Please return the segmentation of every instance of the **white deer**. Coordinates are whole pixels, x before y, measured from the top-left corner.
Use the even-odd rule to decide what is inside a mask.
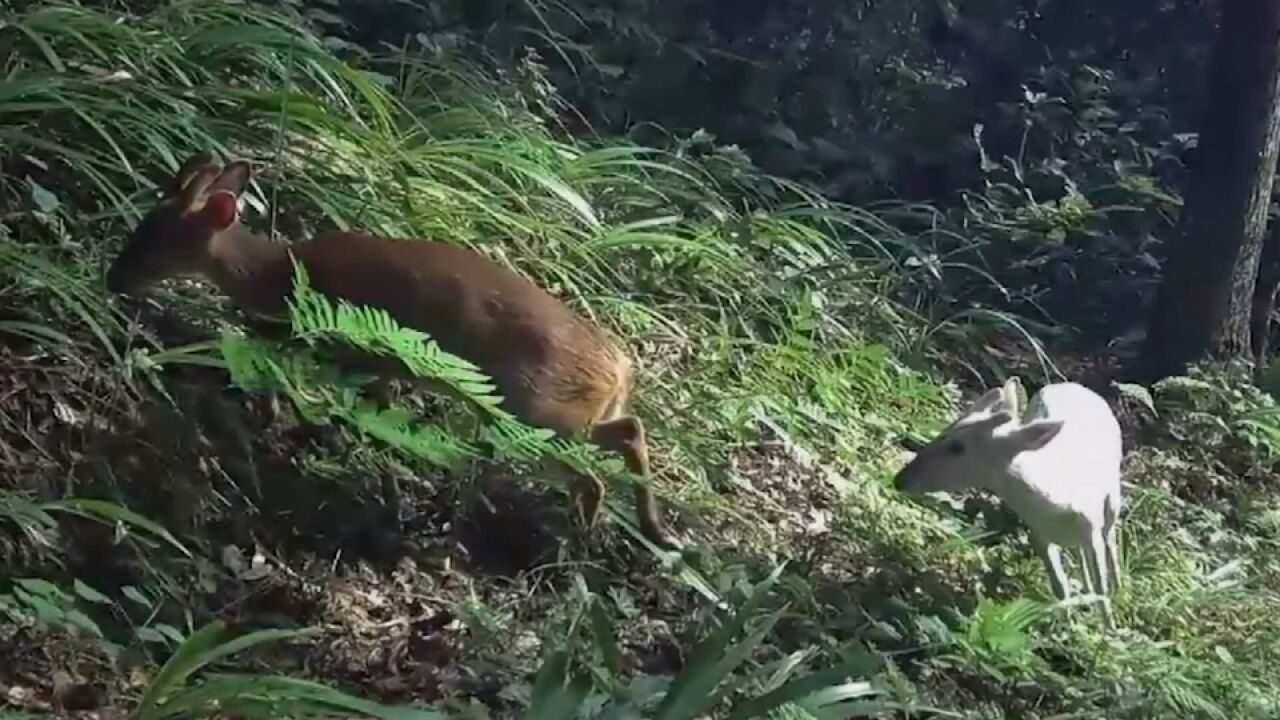
[[[1032,542],[1048,571],[1054,593],[1061,601],[1070,597],[1070,587],[1062,562],[1062,548],[1077,549],[1082,556],[1087,591],[1103,596],[1105,617],[1110,624],[1110,603],[1105,598],[1120,579],[1117,521],[1121,506],[1120,467],[1123,453],[1120,426],[1107,402],[1091,390],[1072,382],[1045,385],[1030,401],[1024,418],[1019,418],[1019,379],[1013,376],[1000,388],[993,388],[972,404],[965,413],[926,445],[905,443],[918,453],[896,476],[894,483],[902,491],[915,493],[985,489],[1000,497],[1030,529]]]

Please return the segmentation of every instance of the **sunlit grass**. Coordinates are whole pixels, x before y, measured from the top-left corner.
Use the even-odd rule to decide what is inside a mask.
[[[0,132],[18,152],[29,152],[48,167],[52,186],[69,172],[89,180],[88,196],[65,199],[61,213],[97,241],[89,256],[104,257],[144,205],[150,179],[166,176],[193,150],[206,146],[254,159],[264,167],[249,198],[258,227],[361,228],[384,234],[426,236],[468,244],[528,272],[593,317],[617,329],[653,329],[666,341],[697,347],[728,330],[735,345],[792,333],[796,309],[820,293],[834,323],[877,289],[873,269],[894,259],[885,244],[907,242],[870,213],[832,206],[794,184],[763,179],[785,203],[769,213],[762,198],[735,185],[723,195],[718,164],[690,161],[666,150],[610,142],[586,144],[557,136],[534,116],[516,110],[496,86],[454,67],[404,57],[384,74],[358,70],[334,57],[312,34],[268,12],[209,2],[184,2],[149,16],[117,22],[86,8],[50,7],[19,18],[11,27],[28,65],[0,101]],[[88,226],[69,212],[75,206],[95,205],[98,213]],[[659,391],[639,397],[642,409],[663,402]],[[84,319],[107,315],[104,306]]]

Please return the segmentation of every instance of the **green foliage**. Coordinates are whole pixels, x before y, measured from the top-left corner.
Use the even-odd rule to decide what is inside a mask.
[[[290,677],[254,675],[214,675],[196,677],[200,672],[224,659],[266,644],[305,637],[306,631],[265,630],[239,634],[231,633],[222,622],[213,622],[201,628],[186,638],[147,686],[130,715],[135,720],[161,720],[165,718],[217,717],[229,713],[251,717],[370,717],[386,720],[396,719],[435,720],[446,716],[429,709],[417,707],[389,707],[361,699],[317,683]]]
[[[962,650],[968,653],[981,665],[989,669],[1012,668],[1034,664],[1036,660],[1028,633],[1029,628],[1046,615],[1046,606],[1026,598],[1018,598],[1006,604],[989,598],[983,598],[968,621],[963,640],[957,643]]]
[[[406,28],[418,32],[407,45],[443,55],[511,65],[525,104],[567,130],[627,133],[649,142],[681,147],[686,133],[734,143],[771,173],[807,182],[831,197],[858,202],[887,198],[939,203],[943,213],[909,205],[898,208],[905,226],[929,236],[931,248],[910,276],[912,304],[928,302],[935,317],[950,318],[976,304],[1027,315],[1071,342],[1101,342],[1129,330],[1160,265],[1159,239],[1171,230],[1185,153],[1194,143],[1201,79],[1214,25],[1206,3],[1141,0],[1120,7],[1086,8],[1069,0],[1050,0],[1015,7],[983,0],[815,5],[785,0],[742,3],[720,0],[692,5],[639,0],[587,3],[434,1],[427,3],[370,2],[329,26],[375,52],[404,44]],[[967,337],[947,348],[951,352],[973,342]]]
[[[545,659],[528,693],[529,703],[524,717],[530,720],[560,718],[651,718],[655,720],[693,720],[720,706],[730,720],[785,717],[870,717],[891,709],[913,709],[873,698],[882,693],[870,682],[850,678],[872,674],[878,664],[863,650],[850,649],[846,658],[829,667],[804,673],[812,658],[813,652],[796,652],[766,664],[752,660],[784,612],[763,607],[772,598],[771,590],[784,569],[781,565],[760,582],[740,589],[731,597],[733,610],[696,645],[680,672],[670,678],[637,677],[628,682],[617,676],[618,663],[612,623],[606,613],[604,599],[584,589],[579,596],[590,619],[592,656],[587,659],[589,672],[575,671],[571,648],[556,647]],[[749,673],[733,676],[734,670],[745,665]]]
[[[1280,412],[1273,397],[1242,378],[1240,371],[1210,372],[1194,367],[1188,376],[1166,378],[1151,388],[1156,410],[1166,421],[1166,439],[1178,441],[1191,440],[1195,445],[1213,450],[1204,458],[1209,467],[1224,467],[1233,472],[1268,474],[1280,457]]]
[[[99,294],[92,289],[84,267],[73,265],[71,271],[54,259],[54,254],[47,249],[20,244],[13,241],[8,227],[0,224],[0,277],[5,283],[5,293],[17,305],[38,296],[48,296],[56,299],[53,307],[34,317],[28,309],[17,317],[0,320],[0,333],[28,340],[59,354],[73,356],[78,353],[92,351],[92,347],[58,328],[83,325],[90,331],[93,340],[118,363],[123,360],[112,338],[122,334],[124,325],[119,314],[108,309]]]
[[[63,627],[75,632],[86,632],[98,638],[102,638],[102,632],[96,623],[77,607],[77,597],[91,602],[110,601],[95,590],[77,581],[75,594],[70,593],[45,580],[37,578],[15,578],[10,593],[0,594],[0,610],[8,614],[11,620],[22,622],[29,619],[44,625]]]
[[[33,501],[19,494],[7,491],[0,491],[0,521],[12,526],[33,546],[45,548],[54,546],[58,530],[56,519],[47,506]]]

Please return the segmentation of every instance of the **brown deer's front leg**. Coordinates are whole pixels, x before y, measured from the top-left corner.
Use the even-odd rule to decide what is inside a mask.
[[[614,451],[621,455],[629,472],[647,481],[650,476],[648,451],[643,424],[635,416],[624,416],[595,425],[590,432],[589,439],[602,449]],[[635,484],[635,502],[640,529],[646,537],[660,547],[667,549],[679,548],[679,544],[663,524],[656,499],[651,488],[645,482]],[[601,485],[595,513],[599,512],[598,504],[603,500],[603,485]]]

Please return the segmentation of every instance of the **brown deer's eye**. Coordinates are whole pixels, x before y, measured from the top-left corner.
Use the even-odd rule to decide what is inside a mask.
[[[948,454],[955,456],[963,454],[965,450],[965,447],[962,441],[958,440],[951,440],[946,446],[946,450]]]

